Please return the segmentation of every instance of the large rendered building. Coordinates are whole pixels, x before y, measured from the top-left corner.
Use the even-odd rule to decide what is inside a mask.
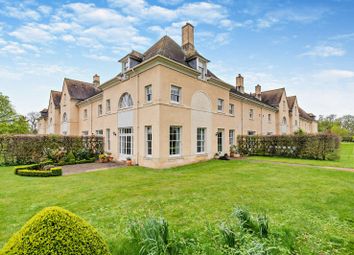
[[[208,60],[195,49],[194,40],[194,27],[188,23],[182,27],[182,47],[168,36],[163,37],[144,53],[133,51],[121,59],[122,70],[119,74],[107,82],[100,84],[100,76],[94,75],[92,83],[64,78],[62,91],[51,91],[48,108],[42,110],[39,122],[39,134],[81,135],[99,135],[105,137],[105,150],[112,153],[116,160],[126,160],[129,156],[136,164],[155,168],[168,167],[213,158],[216,153],[229,153],[230,145],[236,144],[236,135],[262,135],[291,134],[301,128],[306,133],[317,133],[317,125],[315,116],[301,109],[295,96],[288,97],[284,88],[261,92],[261,85],[256,85],[254,93],[245,93],[244,88],[244,79],[240,74],[236,78],[235,85],[229,84],[221,80],[208,69]]]

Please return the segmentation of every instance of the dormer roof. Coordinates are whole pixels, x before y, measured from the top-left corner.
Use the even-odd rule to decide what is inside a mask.
[[[51,95],[55,108],[60,108],[60,104],[62,92],[58,91],[51,90]]]

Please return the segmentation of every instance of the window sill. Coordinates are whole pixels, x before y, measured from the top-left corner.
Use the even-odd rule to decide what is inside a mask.
[[[181,103],[179,102],[174,101],[170,101],[171,104],[177,105],[181,105]]]
[[[168,161],[169,160],[173,160],[184,159],[184,157],[180,155],[169,155]]]
[[[196,156],[200,157],[207,156],[208,156],[208,153],[204,152],[199,152],[201,153],[196,153]]]
[[[151,156],[144,156],[144,160],[152,160],[154,158]]]

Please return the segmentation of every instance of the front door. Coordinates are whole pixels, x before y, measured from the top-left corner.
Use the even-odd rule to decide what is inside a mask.
[[[122,160],[126,160],[127,158],[131,158],[133,154],[133,128],[131,127],[127,127],[123,128],[119,128],[119,159]]]

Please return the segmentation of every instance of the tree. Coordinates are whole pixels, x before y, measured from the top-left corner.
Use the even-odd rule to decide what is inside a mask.
[[[354,136],[354,116],[352,115],[345,115],[339,119],[341,123],[341,127],[349,131],[349,135]]]
[[[31,132],[35,134],[39,131],[37,130],[38,126],[38,118],[40,117],[40,113],[38,112],[31,112],[27,114],[27,118],[26,116],[28,122],[30,126]]]
[[[29,125],[25,117],[21,115],[18,115],[12,105],[8,97],[4,95],[0,92],[0,134],[24,134],[29,132]]]

